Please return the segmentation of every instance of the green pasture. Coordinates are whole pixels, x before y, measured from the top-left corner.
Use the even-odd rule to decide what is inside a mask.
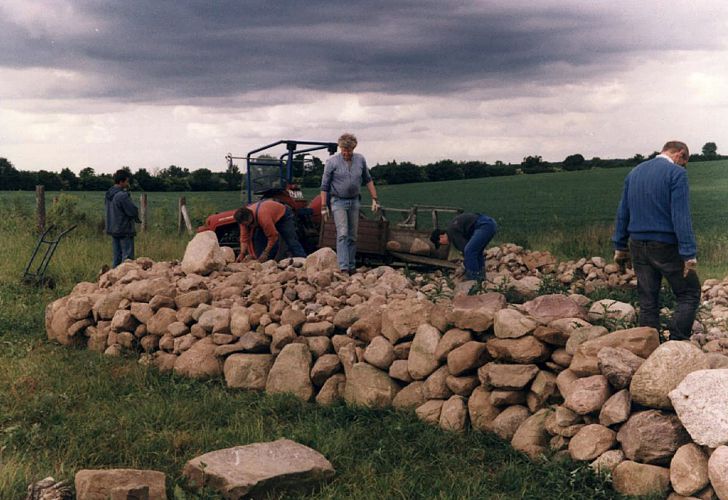
[[[605,481],[590,474],[584,466],[569,462],[531,463],[491,435],[474,432],[451,434],[423,425],[411,415],[387,411],[371,411],[344,407],[322,408],[293,400],[229,390],[219,381],[201,383],[154,372],[128,359],[108,359],[91,352],[70,349],[46,343],[43,318],[45,304],[69,292],[77,281],[95,280],[99,269],[111,260],[110,240],[102,234],[103,193],[65,193],[54,203],[57,193],[47,193],[48,219],[60,226],[81,224],[60,246],[49,269],[57,288],[39,290],[19,283],[19,278],[36,240],[34,192],[0,192],[0,494],[0,498],[23,498],[28,484],[50,475],[58,479],[72,479],[76,469],[91,467],[148,467],[165,471],[175,498],[216,498],[209,493],[198,497],[185,492],[180,472],[187,459],[213,449],[286,436],[312,446],[330,458],[338,473],[333,481],[306,495],[310,498],[519,498],[563,499],[618,498]],[[515,242],[530,248],[549,250],[565,259],[611,254],[609,236],[626,169],[598,170],[379,187],[381,202],[388,207],[407,207],[413,204],[447,205],[490,214],[499,222],[496,243]],[[698,239],[702,278],[724,276],[728,271],[726,260],[728,203],[728,161],[690,165],[690,175],[694,222]],[[233,208],[241,202],[239,193],[148,193],[151,229],[137,237],[137,253],[158,260],[181,259],[189,236],[176,234],[177,197],[185,195],[195,225],[211,212]]]

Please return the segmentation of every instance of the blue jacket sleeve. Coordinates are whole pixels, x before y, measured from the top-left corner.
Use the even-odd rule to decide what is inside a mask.
[[[322,177],[321,191],[326,192],[330,192],[331,184],[333,173],[333,165],[330,159],[325,162],[324,171]]]
[[[139,218],[138,209],[133,203],[130,196],[127,192],[117,194],[119,201],[118,207],[124,212],[124,214],[128,217],[136,222],[140,222]]]
[[[671,187],[671,215],[673,226],[678,242],[678,249],[679,253],[684,260],[695,258],[697,253],[697,247],[692,227],[687,173],[684,169],[680,169],[672,180]]]
[[[628,247],[628,241],[629,237],[628,228],[630,217],[628,202],[629,176],[625,180],[622,196],[618,207],[615,224],[615,230],[612,239],[614,248],[618,250],[626,250]]]

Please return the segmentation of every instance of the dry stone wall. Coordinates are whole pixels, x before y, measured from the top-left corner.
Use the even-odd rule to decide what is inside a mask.
[[[126,262],[101,276],[97,283],[79,283],[69,295],[46,306],[47,337],[65,345],[83,346],[107,355],[138,353],[139,362],[192,378],[224,377],[228,387],[290,394],[325,405],[344,399],[349,404],[414,411],[421,420],[457,433],[468,427],[496,434],[533,459],[562,455],[590,463],[597,470],[611,472],[616,489],[627,494],[661,493],[704,498],[728,498],[728,417],[728,344],[723,326],[728,315],[728,281],[708,280],[703,287],[705,302],[694,342],[661,341],[660,333],[650,328],[620,328],[636,317],[632,306],[610,300],[592,304],[583,294],[535,295],[534,285],[549,273],[579,292],[598,281],[615,286],[629,286],[634,275],[599,258],[559,264],[548,253],[528,252],[512,244],[488,250],[489,276],[516,282],[530,301],[512,305],[496,290],[472,296],[458,295],[442,275],[408,277],[389,266],[363,270],[351,276],[338,273],[334,251],[323,248],[305,259],[233,264],[205,234],[192,240],[188,251],[198,256],[194,267],[142,258]]]

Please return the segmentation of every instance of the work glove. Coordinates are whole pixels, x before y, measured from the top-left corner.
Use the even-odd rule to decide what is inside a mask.
[[[685,261],[684,262],[684,267],[683,276],[686,278],[690,271],[696,271],[697,267],[697,259],[693,258],[694,259],[689,259]]]
[[[614,262],[620,265],[623,265],[628,262],[631,258],[629,251],[625,250],[615,250],[614,255]]]
[[[330,212],[328,206],[324,205],[321,209],[321,214],[322,220],[324,223],[329,221],[330,216]]]
[[[270,252],[270,251],[271,250],[266,248],[261,254],[258,258],[258,261],[262,263],[268,260]]]
[[[373,198],[372,201],[371,205],[371,209],[372,213],[375,213],[379,211],[381,207],[381,206],[376,198]]]

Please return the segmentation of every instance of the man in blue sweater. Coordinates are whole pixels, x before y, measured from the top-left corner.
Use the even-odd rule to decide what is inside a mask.
[[[688,147],[685,143],[677,141],[667,142],[659,155],[638,165],[626,177],[622,196],[617,213],[615,231],[612,239],[615,247],[615,261],[619,263],[631,258],[638,283],[638,292],[640,308],[639,325],[659,328],[659,293],[663,276],[667,280],[676,298],[676,307],[669,327],[671,340],[689,339],[700,299],[700,283],[697,275],[696,244],[692,228],[686,167],[689,157]]]
[[[133,203],[128,192],[130,176],[128,171],[121,169],[113,175],[114,185],[107,192],[105,196],[105,213],[106,233],[112,236],[113,262],[113,267],[117,266],[126,259],[134,259],[134,250],[135,222],[140,223],[138,209]]]

